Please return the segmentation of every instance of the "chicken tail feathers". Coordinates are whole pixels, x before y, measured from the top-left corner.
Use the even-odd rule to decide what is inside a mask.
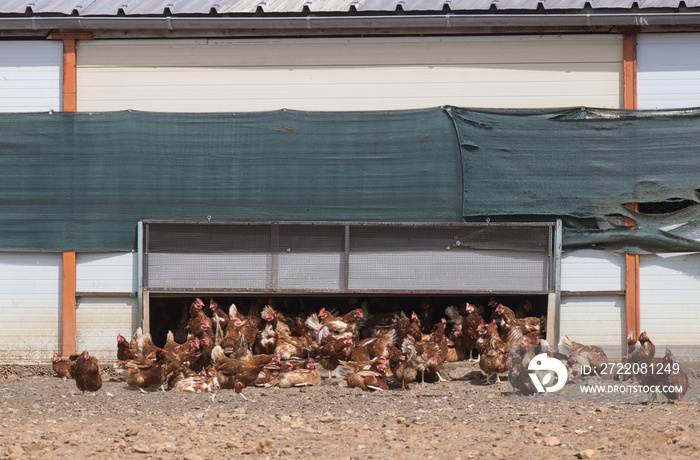
[[[347,366],[343,364],[342,364],[337,367],[335,371],[340,377],[345,379],[354,372],[352,369]]]
[[[218,363],[220,359],[224,356],[225,356],[224,351],[220,345],[216,345],[213,349],[211,355],[212,359],[214,363]]]
[[[415,355],[416,351],[415,346],[415,340],[412,336],[407,336],[401,345],[401,351],[408,356],[410,356]]]
[[[321,324],[317,314],[315,313],[311,315],[310,315],[305,322],[306,326],[313,330],[314,332],[318,332],[321,328]]]
[[[560,352],[570,355],[574,350],[574,346],[569,337],[565,335],[560,338],[558,346]]]

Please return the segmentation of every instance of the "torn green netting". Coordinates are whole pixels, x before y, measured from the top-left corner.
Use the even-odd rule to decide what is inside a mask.
[[[682,227],[700,220],[700,206],[696,205],[700,186],[700,110],[668,111],[627,111],[580,108],[552,110],[474,110],[450,107],[445,111],[454,121],[462,154],[463,180],[463,217],[469,221],[489,217],[494,220],[527,220],[563,217],[565,222],[563,242],[565,248],[596,247],[631,253],[699,251],[700,242],[684,233]],[[636,214],[625,207],[626,202],[660,203],[683,200],[691,204],[680,211],[659,215]],[[634,231],[630,231],[617,216],[628,216],[638,221]],[[601,228],[601,221],[609,224]]]

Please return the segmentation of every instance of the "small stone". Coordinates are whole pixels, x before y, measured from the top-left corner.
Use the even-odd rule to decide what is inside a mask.
[[[230,416],[231,415],[227,413],[223,413],[223,412],[218,414],[218,418],[229,418]]]
[[[396,421],[398,424],[402,424],[402,425],[407,423],[407,421],[405,417],[398,417]]]
[[[576,454],[576,457],[580,459],[598,459],[600,454],[597,450],[590,449],[586,449],[581,451]]]
[[[539,428],[535,428],[533,432],[535,436],[543,436],[543,433],[541,429]]]
[[[177,446],[174,444],[170,442],[165,442],[157,446],[156,451],[158,453],[164,452],[169,453],[173,453],[177,451]]]
[[[553,436],[549,436],[543,439],[543,443],[545,446],[552,447],[560,445],[561,443],[558,438],[557,438]]]
[[[127,428],[125,432],[125,436],[130,437],[130,436],[134,436],[138,434],[138,429],[134,428]]]
[[[184,460],[205,460],[200,455],[196,454],[187,454],[184,456]]]
[[[133,448],[134,451],[140,453],[150,453],[151,450],[149,446],[143,445],[134,445]]]
[[[333,422],[337,420],[335,417],[327,415],[319,418],[318,421],[322,423],[329,423]]]
[[[579,434],[580,435],[586,433],[586,430],[585,430],[578,429],[574,431],[575,434]]]

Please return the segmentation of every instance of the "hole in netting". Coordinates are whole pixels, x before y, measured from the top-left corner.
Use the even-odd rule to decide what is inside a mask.
[[[660,202],[639,202],[638,207],[639,213],[644,214],[667,214],[679,211],[697,204],[695,201],[677,198],[676,198]]]

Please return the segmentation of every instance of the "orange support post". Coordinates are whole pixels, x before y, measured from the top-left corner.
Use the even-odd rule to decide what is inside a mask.
[[[626,320],[626,334],[633,332],[636,338],[640,335],[640,308],[639,255],[625,254],[625,261]],[[623,104],[625,110],[637,110],[637,34],[637,29],[623,30]],[[638,203],[629,203],[625,205],[633,211],[638,212]],[[637,223],[633,219],[625,218],[626,226],[632,226]]]
[[[64,357],[76,352],[76,313],[75,309],[76,293],[76,252],[64,252],[62,260],[62,346],[61,350]],[[63,41],[63,112],[77,112],[77,99],[76,40],[81,39],[92,39],[92,33],[57,33],[52,34],[53,39]]]
[[[62,355],[67,356],[75,353],[76,343],[76,311],[75,306],[76,284],[76,256],[75,252],[63,252],[62,275]]]
[[[637,30],[625,30],[623,33],[623,105],[625,110],[637,110],[637,41],[636,43],[637,34]]]
[[[77,108],[77,83],[76,60],[76,40],[73,38],[63,38],[63,112],[76,112]]]
[[[639,255],[635,254],[625,254],[625,261],[626,315],[626,334],[633,332],[635,337],[638,337],[640,332],[640,305],[639,298],[640,294],[639,271]],[[637,203],[628,203],[626,206],[635,212],[639,209]],[[628,226],[637,224],[634,220],[626,217],[625,222]]]

